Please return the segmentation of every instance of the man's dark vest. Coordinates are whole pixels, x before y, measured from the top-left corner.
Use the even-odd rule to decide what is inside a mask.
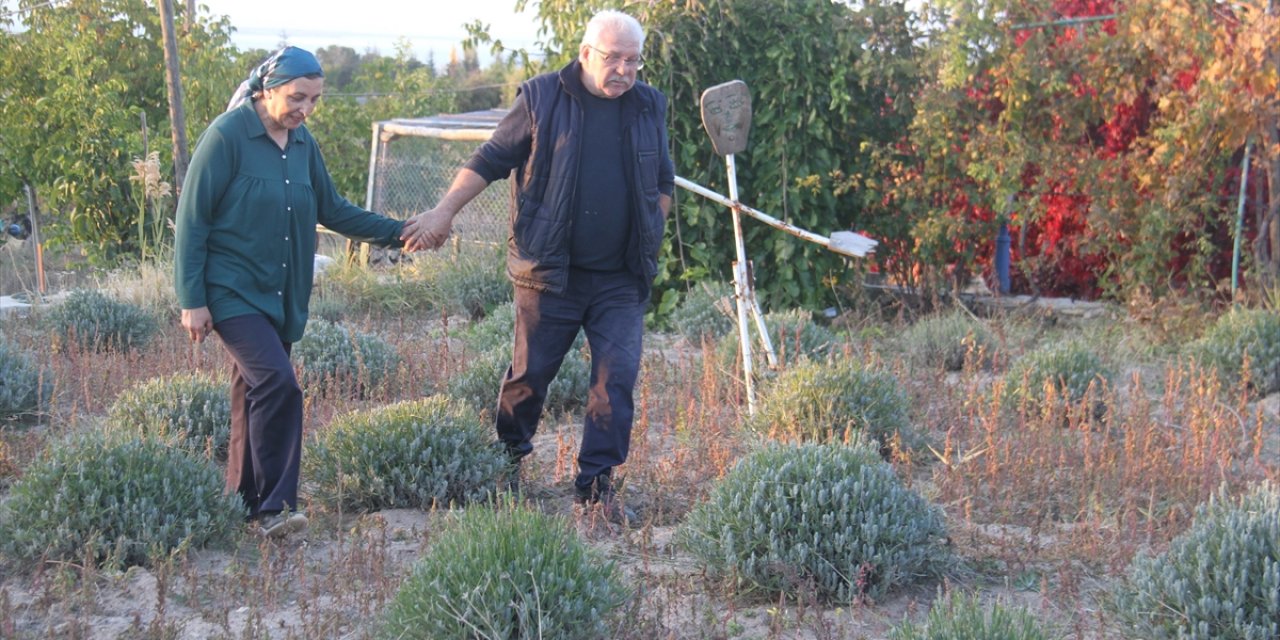
[[[518,169],[512,183],[514,202],[508,251],[508,275],[516,285],[543,291],[562,293],[567,285],[572,221],[582,144],[591,144],[581,139],[583,119],[581,96],[586,90],[581,83],[579,62],[574,62],[557,73],[542,74],[524,83],[519,90],[529,111],[532,133],[529,157]],[[657,272],[657,255],[662,243],[665,222],[659,207],[659,181],[666,97],[645,83],[638,82],[620,98],[624,165],[622,169],[628,189],[632,234],[626,254],[626,267],[649,283]]]

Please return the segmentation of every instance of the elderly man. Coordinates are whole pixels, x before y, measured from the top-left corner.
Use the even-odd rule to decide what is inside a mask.
[[[499,390],[496,430],[514,464],[530,453],[547,390],[580,329],[584,331],[591,350],[591,386],[586,407],[575,488],[575,500],[588,509],[597,504],[614,521],[631,516],[615,498],[611,472],[627,459],[634,414],[633,394],[641,360],[643,321],[674,187],[674,168],[669,154],[665,121],[667,97],[638,79],[645,34],[637,20],[619,11],[600,11],[589,21],[575,61],[557,72],[540,75],[521,85],[514,105],[490,139],[472,156],[436,207],[415,217],[403,237],[409,249],[439,247],[450,234],[453,217],[491,182],[515,172],[507,270],[515,288],[515,337],[512,361]]]

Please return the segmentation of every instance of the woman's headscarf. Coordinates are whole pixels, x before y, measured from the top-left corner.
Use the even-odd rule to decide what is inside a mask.
[[[312,53],[298,47],[288,46],[276,52],[253,70],[245,81],[241,83],[233,95],[226,110],[234,109],[250,99],[255,94],[265,89],[285,84],[297,78],[312,75],[324,76],[320,63]]]

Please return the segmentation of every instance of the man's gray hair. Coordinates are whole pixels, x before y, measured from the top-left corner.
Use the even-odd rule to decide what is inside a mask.
[[[637,19],[623,12],[615,10],[602,10],[595,14],[587,24],[581,45],[597,46],[601,32],[607,30],[621,32],[628,32],[638,39],[643,49],[645,34],[643,28]]]

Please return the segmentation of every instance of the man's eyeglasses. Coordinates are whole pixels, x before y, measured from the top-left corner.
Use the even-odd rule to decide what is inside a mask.
[[[592,45],[587,45],[594,51],[602,56],[604,63],[608,66],[613,67],[622,62],[628,68],[638,70],[643,69],[645,65],[645,60],[643,56],[638,56],[631,58],[624,57],[620,55],[606,52]]]

